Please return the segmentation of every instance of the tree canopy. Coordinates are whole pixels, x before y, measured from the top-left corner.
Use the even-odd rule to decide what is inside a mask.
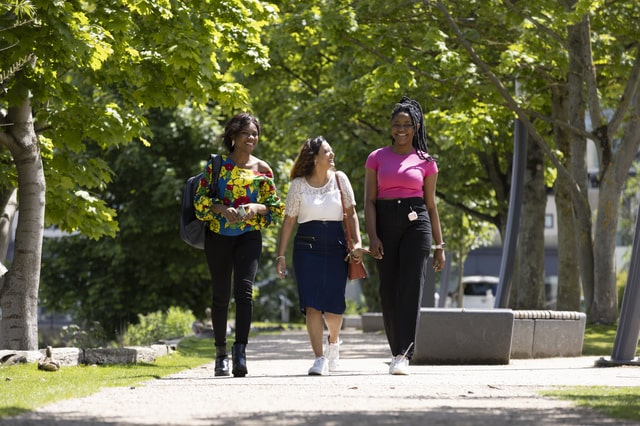
[[[492,224],[502,233],[505,227],[510,183],[514,118],[522,120],[533,142],[544,154],[545,184],[555,190],[561,223],[559,243],[566,258],[562,282],[582,284],[590,321],[611,323],[617,318],[613,252],[620,198],[626,177],[638,150],[640,62],[637,38],[640,8],[636,3],[584,0],[511,2],[505,1],[426,0],[419,2],[312,0],[303,2],[201,1],[196,6],[180,1],[73,1],[19,0],[0,6],[3,37],[0,147],[2,206],[8,203],[5,189],[19,188],[21,225],[16,241],[32,257],[14,260],[0,290],[3,311],[13,290],[22,299],[34,298],[33,288],[27,293],[19,286],[40,281],[38,275],[22,273],[39,267],[38,235],[25,232],[44,223],[93,238],[118,235],[116,211],[127,211],[127,226],[142,229],[143,207],[118,186],[126,177],[113,175],[119,164],[167,169],[152,177],[173,185],[174,202],[179,206],[178,183],[189,166],[172,161],[161,152],[142,149],[161,139],[173,145],[175,138],[155,138],[148,122],[163,116],[152,108],[178,111],[185,106],[223,119],[233,111],[250,107],[264,125],[259,155],[271,164],[284,191],[290,162],[305,139],[322,133],[335,148],[337,167],[350,175],[360,205],[363,193],[364,162],[370,150],[389,143],[389,115],[394,103],[404,95],[418,99],[424,107],[430,139],[429,149],[439,163],[438,193],[446,229],[470,223],[448,246],[470,247],[468,236],[478,232],[469,218]],[[168,195],[152,185],[139,190],[152,199]],[[586,164],[586,150],[591,143],[596,148],[596,168]],[[212,145],[202,134],[188,144],[193,150]],[[596,203],[589,199],[591,181],[601,188]],[[46,215],[37,215],[46,193]],[[112,204],[117,192],[125,206]],[[120,152],[133,140],[141,145]],[[164,232],[159,219],[153,229]],[[273,236],[266,237],[268,254]],[[36,160],[42,159],[42,178]]]
[[[36,344],[36,313],[43,225],[54,225],[68,232],[79,232],[91,238],[115,235],[118,229],[114,210],[99,196],[112,179],[112,172],[97,152],[123,146],[135,141],[146,145],[151,136],[145,114],[152,108],[173,108],[188,101],[197,109],[212,103],[230,110],[249,107],[247,90],[235,81],[234,74],[268,67],[267,51],[261,40],[261,30],[278,12],[271,4],[255,1],[200,1],[197,8],[184,2],[164,0],[132,1],[106,1],[18,0],[0,5],[0,24],[3,30],[1,66],[3,81],[0,145],[11,153],[2,155],[13,160],[15,171],[0,176],[0,188],[18,188],[20,218],[16,233],[16,251],[9,271],[0,283],[0,305],[3,311],[2,338],[4,346],[31,350]]]

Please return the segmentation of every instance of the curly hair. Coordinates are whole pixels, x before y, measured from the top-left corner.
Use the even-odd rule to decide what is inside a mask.
[[[429,139],[426,133],[423,110],[419,102],[409,98],[410,97],[403,96],[399,102],[395,105],[391,115],[391,120],[398,114],[402,112],[406,113],[411,117],[414,128],[414,135],[412,145],[421,159],[426,159],[425,154],[428,154],[427,143]],[[392,143],[396,142],[392,138]]]
[[[315,158],[321,147],[326,141],[321,135],[316,137],[307,139],[300,149],[292,167],[290,174],[290,178],[293,179],[297,177],[304,177],[312,175],[315,165]]]
[[[252,123],[256,126],[259,138],[261,131],[259,121],[256,117],[249,113],[243,112],[237,114],[227,122],[222,138],[222,142],[230,154],[234,151],[233,141],[240,132],[247,126]]]

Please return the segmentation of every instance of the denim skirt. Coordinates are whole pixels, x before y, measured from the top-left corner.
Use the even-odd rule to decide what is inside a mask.
[[[342,221],[313,221],[299,224],[294,241],[293,258],[293,267],[299,295],[300,311],[305,314],[307,306],[319,311],[339,314],[343,314],[346,308],[345,297],[348,270],[348,266],[344,259],[347,253],[346,242]]]

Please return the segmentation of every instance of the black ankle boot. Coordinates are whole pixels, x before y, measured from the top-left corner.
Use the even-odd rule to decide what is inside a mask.
[[[235,377],[244,377],[248,373],[246,363],[246,356],[245,354],[246,344],[234,343],[232,350],[232,359],[233,367],[232,372]]]
[[[229,359],[226,350],[226,345],[221,347],[216,347],[215,375],[216,376],[230,376],[229,363]]]

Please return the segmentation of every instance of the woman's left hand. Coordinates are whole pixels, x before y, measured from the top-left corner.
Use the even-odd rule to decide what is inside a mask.
[[[250,220],[255,217],[257,213],[257,208],[255,203],[244,204],[244,206],[246,214],[242,220],[246,221]]]
[[[363,254],[368,254],[372,255],[370,251],[366,249],[358,247],[350,251],[350,257],[357,263],[361,263],[363,260]]]
[[[444,268],[445,262],[445,258],[444,249],[436,249],[433,256],[434,260],[433,261],[433,267],[435,272],[439,272],[443,270]]]

